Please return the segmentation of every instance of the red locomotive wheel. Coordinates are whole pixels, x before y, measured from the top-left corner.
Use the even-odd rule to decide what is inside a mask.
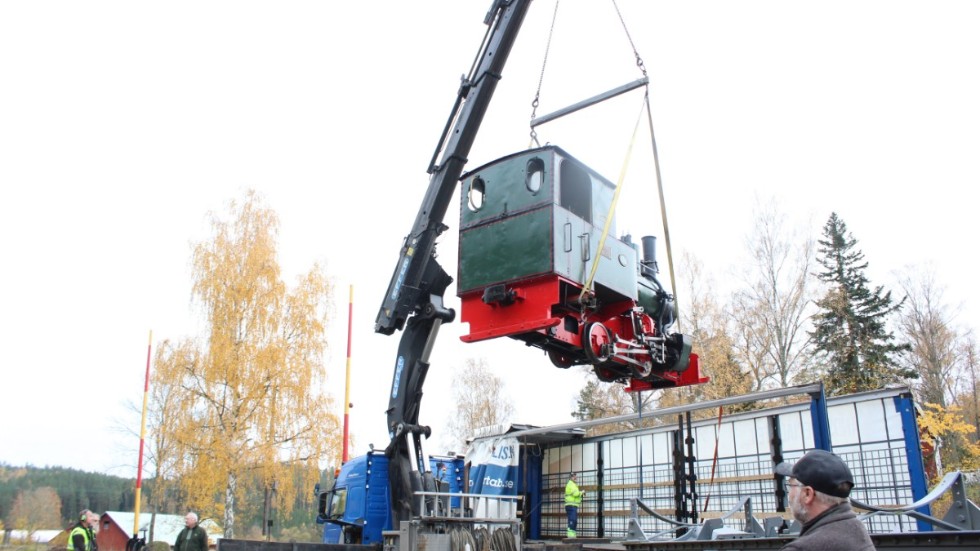
[[[548,356],[553,365],[559,368],[568,368],[575,364],[573,358],[555,350],[548,350]]]
[[[592,364],[596,364],[604,362],[610,358],[612,354],[613,342],[613,335],[601,322],[590,322],[585,325],[583,329],[583,336],[582,341],[583,351]]]

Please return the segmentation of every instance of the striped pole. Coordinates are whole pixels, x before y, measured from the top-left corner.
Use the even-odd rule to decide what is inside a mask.
[[[133,534],[133,541],[138,539],[139,522],[141,498],[142,472],[146,426],[147,407],[151,357],[152,337],[152,329],[149,333],[146,364],[141,426],[139,449],[138,469],[136,482],[135,501],[135,508]]]
[[[349,288],[348,326],[347,345],[346,373],[345,390],[344,416],[342,458],[342,463],[347,463],[349,456],[349,452],[348,448],[349,440],[349,425],[350,397],[350,381],[351,359],[352,325],[353,299],[353,286],[352,283]]]

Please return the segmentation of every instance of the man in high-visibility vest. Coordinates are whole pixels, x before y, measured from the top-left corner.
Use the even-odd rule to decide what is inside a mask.
[[[580,490],[577,484],[577,474],[572,472],[565,488],[565,506],[567,517],[567,538],[573,538],[577,537],[577,521],[578,509],[581,504],[584,492]]]
[[[94,528],[98,521],[98,516],[86,509],[80,512],[79,520],[69,534],[67,545],[66,547],[67,551],[97,551],[97,545],[95,532]]]

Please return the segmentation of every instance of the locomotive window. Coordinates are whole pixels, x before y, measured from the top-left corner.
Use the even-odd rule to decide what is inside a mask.
[[[539,158],[536,157],[527,162],[526,183],[526,187],[532,194],[536,195],[540,190],[544,176],[544,162]]]
[[[479,211],[483,207],[485,198],[485,181],[480,177],[478,176],[473,179],[468,192],[468,209],[473,212]]]
[[[560,205],[587,222],[592,224],[592,194],[591,190],[592,182],[588,173],[574,163],[563,161],[560,168]]]

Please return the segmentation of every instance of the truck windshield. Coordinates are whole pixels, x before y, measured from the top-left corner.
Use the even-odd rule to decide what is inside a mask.
[[[332,493],[331,498],[327,512],[327,518],[332,520],[342,518],[346,508],[347,488],[337,489]]]

